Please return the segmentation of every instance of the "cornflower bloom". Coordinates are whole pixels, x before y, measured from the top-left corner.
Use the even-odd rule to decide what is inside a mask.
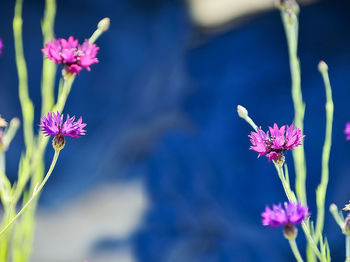
[[[42,131],[46,136],[55,135],[55,136],[52,142],[54,149],[57,151],[61,150],[65,145],[65,136],[69,136],[74,138],[78,138],[80,134],[85,136],[86,130],[82,129],[87,125],[84,122],[83,124],[81,116],[78,121],[74,122],[76,116],[70,117],[67,115],[66,121],[63,121],[63,114],[61,115],[57,112],[49,112],[47,115],[41,118],[41,123],[40,128],[41,126]]]
[[[288,239],[295,239],[297,232],[297,228],[294,226],[301,224],[304,219],[311,215],[308,211],[308,206],[302,206],[301,203],[293,203],[289,202],[289,203],[285,202],[283,208],[281,204],[273,205],[271,210],[268,206],[265,207],[265,211],[261,214],[263,218],[262,223],[265,226],[270,226],[271,228],[275,228],[280,226],[284,226],[284,236]]]
[[[276,122],[273,127],[269,127],[269,131],[265,132],[259,127],[256,132],[253,132],[248,136],[252,145],[250,149],[255,151],[259,153],[258,157],[265,155],[267,156],[270,162],[272,160],[277,161],[283,159],[283,152],[285,151],[292,150],[298,146],[302,144],[302,139],[306,136],[301,134],[301,130],[297,127],[293,130],[293,123],[289,126],[285,125],[278,129]]]
[[[81,45],[73,36],[69,36],[68,40],[61,38],[58,39],[54,38],[52,42],[46,43],[45,47],[41,51],[45,54],[47,58],[53,61],[57,64],[63,64],[66,70],[72,74],[77,73],[78,75],[83,68],[84,68],[90,71],[90,66],[95,63],[98,63],[96,56],[99,49],[95,44],[90,44],[88,40],[85,40]]]
[[[345,128],[344,133],[346,136],[346,140],[350,140],[350,122],[347,122]]]
[[[0,37],[0,56],[2,54],[3,46],[4,46],[3,43],[2,39]]]

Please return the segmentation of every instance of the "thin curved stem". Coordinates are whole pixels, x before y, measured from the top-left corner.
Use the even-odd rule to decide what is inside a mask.
[[[290,202],[296,202],[296,198],[294,193],[290,188],[290,187],[285,179],[285,178],[282,166],[277,164],[278,163],[274,163],[280,179],[282,183],[285,193],[287,197]],[[308,242],[309,242],[310,246],[314,253],[320,261],[324,262],[325,261],[322,256],[315,242],[305,221],[303,221],[302,224],[302,228],[304,232]]]
[[[10,221],[0,232],[0,238],[7,230],[21,215],[31,203],[39,194],[49,178],[55,166],[59,155],[59,151],[55,151],[55,153],[49,169],[46,175],[40,185],[34,189],[33,193],[31,197],[25,204],[22,208]]]
[[[350,236],[346,236],[346,262],[350,261]]]
[[[295,241],[296,240],[289,240],[289,243],[293,253],[295,257],[298,262],[303,262],[303,260],[301,256],[297,245]]]

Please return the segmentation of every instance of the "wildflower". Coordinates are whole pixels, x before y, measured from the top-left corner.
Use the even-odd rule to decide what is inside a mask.
[[[284,209],[281,204],[275,205],[272,206],[272,210],[266,205],[265,211],[261,214],[263,218],[262,223],[265,226],[269,226],[275,228],[280,226],[284,226],[284,236],[288,239],[295,239],[297,232],[297,228],[294,226],[301,224],[304,219],[311,215],[308,211],[308,206],[302,206],[301,203],[294,203],[288,202],[290,203],[284,202]]]
[[[69,36],[68,40],[62,38],[56,39],[54,38],[52,42],[46,43],[45,47],[41,51],[45,54],[47,58],[53,61],[57,64],[63,64],[66,70],[72,74],[77,73],[78,75],[83,68],[84,68],[90,71],[90,66],[95,63],[98,63],[96,56],[99,49],[95,44],[90,44],[88,40],[85,40],[81,45],[73,36]]]
[[[346,140],[350,140],[350,122],[347,122],[345,128],[344,133],[346,136]]]
[[[350,211],[350,202],[349,200],[349,204],[345,205],[346,206],[342,209],[345,211]]]
[[[4,46],[3,43],[2,39],[0,37],[0,56],[2,54],[3,46]]]
[[[81,116],[78,121],[74,122],[76,116],[70,117],[67,115],[67,120],[63,122],[63,114],[61,115],[57,112],[49,112],[47,115],[41,118],[41,123],[40,127],[42,128],[42,131],[46,136],[55,135],[55,136],[52,142],[54,149],[58,151],[62,149],[65,145],[65,136],[69,136],[74,138],[78,138],[80,134],[85,136],[86,130],[82,129],[87,125],[84,122],[83,124]]]
[[[298,128],[293,129],[293,124],[289,126],[285,125],[279,129],[275,122],[273,128],[269,127],[269,131],[265,132],[258,128],[256,132],[252,132],[249,136],[252,146],[249,148],[259,153],[258,157],[265,155],[267,156],[270,162],[272,160],[277,161],[283,159],[283,152],[285,151],[292,150],[301,144],[302,140],[306,135],[302,135],[301,130]]]

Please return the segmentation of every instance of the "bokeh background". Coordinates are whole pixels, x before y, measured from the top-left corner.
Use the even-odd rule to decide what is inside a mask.
[[[32,262],[68,262],[72,261],[107,262],[164,261],[168,262],[267,261],[293,261],[288,243],[284,240],[280,229],[272,230],[261,225],[261,213],[266,205],[286,200],[272,164],[263,157],[257,160],[257,153],[248,150],[250,127],[235,114],[236,104],[245,105],[256,123],[265,128],[273,123],[290,124],[293,118],[287,48],[279,13],[273,6],[272,1],[208,0],[177,1],[173,0],[85,0],[61,1],[57,3],[56,37],[74,36],[82,40],[89,37],[100,19],[107,16],[111,18],[111,29],[98,40],[100,63],[92,66],[92,72],[83,72],[77,77],[64,113],[81,115],[88,124],[86,137],[76,140],[68,140],[54,173],[45,187],[40,202],[34,252]],[[299,53],[301,61],[303,94],[306,104],[305,127],[305,146],[308,172],[307,185],[311,212],[315,215],[315,189],[320,180],[325,118],[324,110],[325,96],[322,80],[317,70],[318,60],[323,59],[329,64],[335,109],[331,167],[327,206],[334,202],[341,207],[349,200],[350,144],[344,140],[344,123],[350,119],[349,103],[350,93],[350,2],[345,0],[315,1],[302,6],[300,17],[300,38]],[[20,115],[12,34],[12,20],[14,1],[2,0],[0,11],[0,31],[5,47],[0,63],[0,113],[7,119]],[[44,0],[25,0],[24,5],[24,26],[25,52],[29,70],[30,95],[37,106],[36,123],[40,121],[40,79],[42,60],[40,22],[43,15]],[[326,235],[330,242],[333,261],[344,261],[344,238],[330,214],[326,213]],[[14,182],[23,141],[19,133],[8,154],[8,174]],[[286,158],[293,179],[292,159],[290,153]],[[48,147],[47,158],[51,158],[52,150]],[[297,241],[304,241],[301,233]]]

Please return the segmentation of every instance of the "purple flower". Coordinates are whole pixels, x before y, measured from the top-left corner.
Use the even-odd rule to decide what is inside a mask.
[[[40,127],[41,127],[43,133],[48,136],[55,135],[52,143],[55,150],[61,150],[65,145],[65,136],[69,136],[77,139],[79,135],[85,135],[86,130],[82,129],[87,125],[84,122],[83,124],[81,116],[78,121],[74,122],[76,116],[70,117],[67,115],[66,121],[63,122],[63,113],[61,116],[58,111],[57,113],[49,112],[47,115],[41,118],[41,123]]]
[[[344,132],[346,136],[346,140],[350,140],[350,122],[347,122],[345,128]]]
[[[74,138],[78,138],[79,135],[85,135],[86,131],[86,130],[82,129],[87,125],[84,123],[82,123],[82,118],[80,117],[77,122],[74,122],[75,118],[75,116],[74,116],[70,118],[68,114],[65,122],[63,122],[63,113],[61,116],[58,111],[57,113],[49,112],[47,115],[41,118],[41,123],[40,127],[42,128],[42,132],[47,136],[52,135],[60,135],[69,136]]]
[[[0,37],[0,56],[2,53],[3,47],[4,47],[2,39]]]
[[[258,157],[265,155],[268,157],[269,161],[273,160],[276,161],[280,159],[283,155],[283,151],[291,150],[300,145],[305,135],[302,135],[301,130],[298,128],[293,129],[293,123],[289,126],[285,125],[278,129],[276,122],[273,127],[269,127],[269,131],[265,132],[258,128],[256,132],[252,132],[249,136],[251,144],[253,145],[249,148],[259,153]]]
[[[265,226],[269,226],[273,228],[280,227],[278,226],[299,225],[307,217],[311,215],[308,211],[308,207],[302,206],[301,203],[294,203],[288,202],[290,203],[284,202],[284,209],[281,204],[275,205],[272,206],[272,210],[266,205],[265,211],[261,214],[263,218],[262,223]]]
[[[72,74],[75,73],[79,74],[82,69],[85,68],[90,71],[90,65],[98,62],[96,56],[99,49],[95,44],[90,44],[88,40],[84,40],[83,44],[79,44],[78,40],[71,36],[67,40],[62,38],[56,39],[54,38],[52,42],[46,43],[45,47],[41,51],[45,54],[47,58],[53,61],[57,64],[63,64],[68,71]]]

